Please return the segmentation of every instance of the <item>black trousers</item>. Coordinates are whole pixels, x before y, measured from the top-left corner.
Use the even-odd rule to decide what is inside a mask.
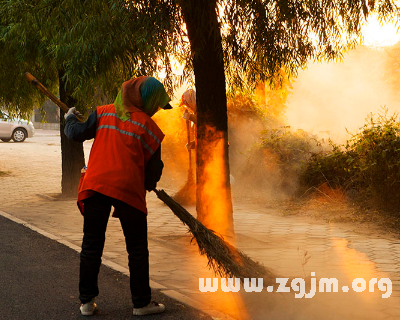
[[[98,283],[98,277],[105,240],[105,234],[112,205],[118,212],[120,221],[125,238],[129,261],[130,281],[130,286],[132,297],[132,301],[135,308],[143,307],[150,303],[151,297],[151,290],[149,284],[149,257],[147,237],[147,216],[142,212],[121,201],[116,199],[97,193],[84,201],[84,233],[80,258],[80,274],[79,283],[80,299],[82,303],[86,303],[90,301],[99,294]]]

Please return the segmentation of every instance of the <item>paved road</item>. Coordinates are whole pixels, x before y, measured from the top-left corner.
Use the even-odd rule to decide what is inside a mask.
[[[45,237],[21,225],[0,216],[0,268],[1,272],[0,281],[0,320],[27,320],[38,319],[43,320],[66,319],[82,319],[79,310],[78,290],[79,254],[66,246]],[[99,310],[91,319],[130,319],[139,318],[131,315],[132,307],[129,291],[129,277],[102,265],[99,278],[100,294],[97,300]],[[153,300],[164,303],[167,308],[165,314],[146,316],[145,319],[183,319],[206,320],[211,318],[203,313],[168,297],[157,290],[153,290]]]

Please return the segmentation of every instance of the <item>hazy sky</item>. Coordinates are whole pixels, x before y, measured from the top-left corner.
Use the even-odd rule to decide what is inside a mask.
[[[389,108],[389,115],[400,110],[400,102],[395,100],[391,94],[384,76],[384,65],[385,61],[384,46],[395,44],[400,38],[397,28],[392,24],[381,25],[372,17],[368,25],[363,28],[365,43],[371,50],[356,50],[349,53],[345,56],[342,62],[330,63],[311,63],[306,70],[300,71],[298,77],[293,85],[293,93],[288,99],[288,107],[287,116],[289,124],[296,129],[303,129],[317,134],[321,131],[331,131],[332,135],[347,139],[346,128],[354,132],[365,123],[365,119],[370,112],[378,113],[383,105]]]
[[[293,90],[288,99],[287,121],[295,129],[302,129],[317,134],[321,131],[330,131],[333,137],[345,139],[350,137],[346,133],[346,127],[351,133],[356,133],[357,129],[363,126],[369,113],[377,113],[381,111],[383,106],[387,107],[390,115],[400,110],[400,103],[392,95],[385,77],[385,55],[383,49],[366,50],[360,49],[348,53],[342,62],[330,63],[311,63],[306,70],[300,71],[298,77],[293,85]]]

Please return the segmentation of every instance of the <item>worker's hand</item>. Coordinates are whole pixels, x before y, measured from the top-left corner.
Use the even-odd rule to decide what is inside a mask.
[[[73,114],[74,115],[79,118],[79,117],[82,118],[82,114],[78,111],[77,111],[75,107],[71,107],[73,108],[70,108],[66,114],[64,116],[65,119],[69,116]]]
[[[186,144],[186,147],[188,151],[189,151],[196,148],[196,144],[195,141],[191,141],[191,142]]]
[[[185,112],[183,114],[182,118],[186,120],[190,120],[190,116],[191,116],[190,112],[187,111],[189,110],[185,110]]]

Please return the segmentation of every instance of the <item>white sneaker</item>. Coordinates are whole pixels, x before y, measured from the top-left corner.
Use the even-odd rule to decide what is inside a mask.
[[[97,306],[93,298],[90,302],[83,304],[81,304],[80,309],[82,315],[85,316],[92,316],[97,309]]]
[[[133,315],[141,316],[142,315],[147,315],[152,314],[161,313],[165,311],[165,306],[154,301],[151,301],[147,306],[140,308],[133,308]]]

